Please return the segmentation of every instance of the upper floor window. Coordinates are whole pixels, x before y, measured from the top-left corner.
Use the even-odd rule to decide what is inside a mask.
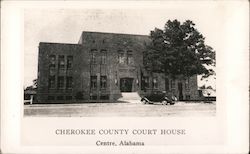
[[[134,63],[133,54],[131,50],[130,49],[127,53],[127,64],[129,65],[133,65]]]
[[[134,63],[133,52],[130,50],[129,50],[126,52],[125,52],[121,50],[119,50],[118,53],[118,62],[121,64],[133,65]]]
[[[55,55],[51,55],[50,54],[49,59],[50,64],[49,65],[50,69],[55,69],[56,60],[56,56]]]
[[[101,64],[106,64],[107,51],[105,50],[101,50]]]
[[[90,78],[91,84],[90,82],[91,89],[96,89],[97,87],[97,76],[91,76]]]
[[[126,59],[125,52],[121,50],[119,50],[118,53],[118,60],[119,64],[125,64],[126,63]]]
[[[100,79],[100,85],[102,89],[106,89],[107,87],[107,76],[101,76]]]
[[[153,77],[153,88],[156,89],[158,88],[158,78],[157,77]]]
[[[92,49],[90,53],[91,59],[91,64],[96,64],[97,62],[97,50],[96,49]]]
[[[60,69],[64,69],[65,67],[65,59],[64,55],[59,55],[58,64],[58,68]]]
[[[50,89],[56,88],[55,87],[55,76],[49,76],[48,87]]]
[[[67,69],[72,69],[73,57],[74,56],[67,56]]]
[[[73,81],[71,76],[67,76],[66,81],[66,89],[72,89]]]

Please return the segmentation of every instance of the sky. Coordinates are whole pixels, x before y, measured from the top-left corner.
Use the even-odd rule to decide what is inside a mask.
[[[205,37],[205,43],[213,48],[217,52],[219,52],[224,49],[221,42],[223,34],[223,28],[227,22],[224,22],[223,10],[219,4],[215,3],[187,3],[184,5],[169,4],[171,5],[165,4],[149,7],[131,7],[133,8],[125,7],[112,7],[104,8],[106,7],[78,8],[64,8],[60,7],[56,8],[47,8],[25,9],[24,14],[24,87],[31,85],[33,80],[37,78],[38,58],[38,48],[39,42],[73,43],[77,43],[80,37],[82,31],[87,31],[108,32],[117,33],[136,34],[149,35],[150,31],[156,27],[162,29],[167,20],[172,20],[176,19],[182,22],[186,20],[191,20],[197,25],[195,26]],[[202,86],[203,84],[210,85],[214,88],[216,88],[214,77],[211,77],[206,80],[198,81],[198,86]]]

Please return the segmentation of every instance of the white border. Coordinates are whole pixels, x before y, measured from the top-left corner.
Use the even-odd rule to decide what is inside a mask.
[[[22,84],[23,60],[23,52],[18,52],[23,50],[23,43],[21,42],[23,35],[23,26],[22,22],[23,16],[23,8],[49,7],[54,8],[89,8],[93,6],[103,8],[111,8],[115,6],[117,8],[132,8],[163,7],[165,2],[161,1],[157,3],[150,1],[145,1],[133,2],[135,1],[105,2],[64,2],[60,1],[52,2],[28,2],[2,1],[1,20],[1,49],[2,53],[1,60],[1,151],[5,153],[43,153],[47,152],[74,153],[136,153],[171,153],[175,152],[182,153],[246,153],[248,149],[248,129],[249,117],[248,119],[249,107],[248,93],[249,79],[249,55],[248,51],[249,37],[249,11],[249,6],[247,1],[232,1],[228,2],[224,1],[217,2],[217,1],[210,3],[219,3],[225,11],[227,17],[225,22],[231,25],[222,30],[226,33],[222,41],[227,47],[227,51],[218,52],[217,59],[217,83],[222,89],[218,96],[218,102],[223,103],[217,105],[217,121],[222,122],[222,128],[226,134],[222,137],[227,141],[223,144],[218,145],[180,146],[182,145],[171,146],[142,147],[106,148],[86,147],[66,146],[22,146],[20,137],[21,135],[20,129],[22,117],[22,100],[23,88]],[[181,1],[175,2],[171,1],[167,4],[180,4],[180,7],[185,7],[185,2]],[[220,115],[221,113],[227,116]]]

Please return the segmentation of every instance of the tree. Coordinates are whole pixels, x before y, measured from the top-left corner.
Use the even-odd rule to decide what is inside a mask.
[[[187,20],[182,24],[177,20],[170,21],[169,19],[165,25],[163,30],[156,28],[150,33],[151,43],[147,46],[147,50],[144,51],[144,64],[149,71],[155,72],[166,73],[164,74],[173,77],[171,78],[189,77],[195,75],[201,75],[205,78],[216,73],[211,69],[207,69],[206,66],[215,66],[215,51],[209,46],[205,44],[205,37],[195,28],[195,24],[191,21]]]
[[[203,90],[207,88],[205,87],[207,86],[203,85],[199,88],[202,89],[203,89]]]

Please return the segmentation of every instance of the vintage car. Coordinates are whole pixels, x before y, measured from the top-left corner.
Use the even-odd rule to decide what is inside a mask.
[[[175,96],[171,95],[167,95],[165,91],[155,91],[150,94],[151,95],[144,96],[141,98],[141,102],[144,104],[155,104],[153,103],[159,102],[163,105],[168,105],[166,104],[174,105],[176,100],[177,100]]]

